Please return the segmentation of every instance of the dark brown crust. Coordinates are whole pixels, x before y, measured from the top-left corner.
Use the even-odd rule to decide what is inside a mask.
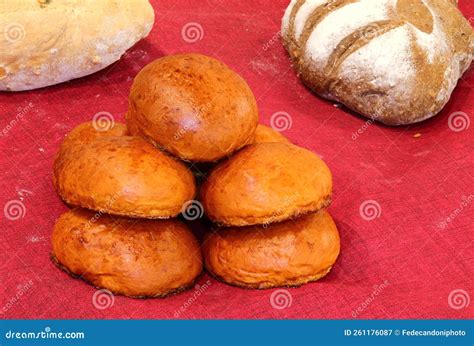
[[[298,56],[299,54],[299,47],[298,43],[294,38],[295,31],[294,24],[296,15],[301,6],[305,3],[305,0],[297,0],[297,1],[293,7],[289,18],[289,26],[287,32],[287,39],[282,41],[287,44],[286,45],[287,50],[292,52],[293,57],[294,56]]]

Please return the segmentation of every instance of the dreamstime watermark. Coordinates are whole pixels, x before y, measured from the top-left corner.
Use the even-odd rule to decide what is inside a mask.
[[[292,127],[292,118],[290,114],[286,112],[282,111],[280,111],[273,114],[272,115],[270,119],[270,124],[271,128],[279,132],[282,132],[288,130]]]
[[[26,214],[26,208],[22,201],[18,200],[14,199],[16,200],[11,200],[6,203],[4,207],[4,214],[7,219],[11,221],[15,221],[19,219],[24,218]]]
[[[5,338],[8,339],[85,339],[85,332],[56,332],[52,331],[50,327],[45,327],[43,331],[36,332],[30,331],[22,332],[9,330],[9,331],[5,333]]]
[[[179,309],[174,312],[174,317],[177,318],[183,314],[200,296],[206,292],[208,288],[212,285],[212,282],[208,279],[204,284],[200,285],[195,285],[193,295],[188,299],[187,299],[185,303],[179,307]]]
[[[10,298],[4,306],[0,309],[0,314],[4,314],[14,306],[21,298],[24,295],[33,287],[33,282],[34,281],[30,280],[24,284],[22,284],[18,286],[18,290],[14,296]]]
[[[444,229],[448,227],[449,223],[453,222],[474,200],[474,195],[470,194],[469,196],[464,196],[462,197],[462,201],[458,207],[451,212],[447,218],[438,223],[438,227],[442,229]]]
[[[271,295],[270,296],[270,303],[273,308],[278,310],[282,310],[291,307],[293,300],[293,298],[291,294],[288,290],[284,289],[278,289],[274,291],[273,291]]]
[[[382,293],[382,291],[386,289],[389,285],[390,284],[388,280],[385,280],[383,283],[374,285],[372,293],[362,302],[362,304],[352,311],[352,317],[355,318],[363,312],[375,299],[378,295]]]
[[[35,106],[32,102],[29,102],[26,106],[17,108],[17,112],[15,116],[0,132],[0,137],[4,137],[5,136],[17,125],[19,121],[23,119],[26,114]]]
[[[262,224],[263,228],[267,228],[270,224],[274,223],[283,213],[288,207],[294,204],[294,202],[299,195],[299,193],[298,192],[294,192],[291,196],[286,196],[284,200],[282,205],[274,212],[273,212],[271,216],[266,222]]]
[[[181,36],[184,41],[188,43],[195,43],[203,39],[204,35],[204,31],[202,25],[196,22],[188,22],[182,27],[181,32]]]
[[[185,202],[182,207],[181,213],[184,218],[189,221],[193,221],[202,218],[204,214],[204,208],[201,202],[200,202],[196,200],[190,200],[186,202]]]
[[[179,140],[189,131],[194,129],[198,127],[203,118],[203,115],[211,109],[212,103],[209,102],[196,108],[194,111],[193,117],[182,127],[177,131],[175,132],[173,136],[174,140]]]
[[[450,115],[448,119],[448,127],[454,132],[461,132],[468,129],[470,126],[470,118],[468,114],[458,111],[460,112],[455,112]]]
[[[380,204],[377,201],[373,200],[366,200],[360,205],[359,210],[360,215],[363,219],[367,221],[371,221],[375,219],[380,217],[382,212]]]
[[[105,205],[105,208],[99,208],[94,214],[87,222],[85,226],[85,229],[90,229],[90,227],[94,224],[105,214],[107,214],[107,212],[115,202],[115,201],[125,192],[121,191],[116,193],[109,199]]]
[[[448,305],[453,309],[458,310],[469,307],[470,302],[470,297],[467,291],[466,291],[462,289],[454,289],[449,293],[448,298]]]
[[[115,125],[115,121],[113,115],[110,113],[105,111],[101,111],[101,112],[96,113],[93,117],[92,123],[95,130],[99,132],[103,132],[111,130],[114,126]]]
[[[369,117],[369,119],[365,121],[363,125],[354,132],[353,132],[351,137],[354,141],[356,140],[367,131],[367,130],[380,116],[381,112],[381,108],[380,105],[377,109],[376,114],[373,116]]]
[[[33,192],[25,189],[17,189],[18,199],[13,199],[7,202],[4,206],[4,215],[8,220],[13,221],[20,219],[25,217],[26,213],[26,208],[23,202],[24,198],[33,194]]]
[[[14,22],[5,26],[3,31],[5,39],[9,42],[13,43],[18,42],[23,40],[26,35],[25,27],[21,24],[16,22]]]
[[[279,41],[279,39],[281,36],[281,31],[278,31],[277,33],[273,35],[271,39],[262,46],[262,48],[265,52],[266,51],[272,46]]]
[[[104,310],[113,306],[115,301],[114,296],[112,292],[106,289],[99,289],[93,294],[92,299],[92,303],[94,307],[100,310]]]

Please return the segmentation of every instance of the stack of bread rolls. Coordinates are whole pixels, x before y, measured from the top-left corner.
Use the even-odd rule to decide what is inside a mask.
[[[75,128],[62,143],[54,163],[54,185],[64,201],[75,208],[59,218],[53,233],[53,259],[59,267],[99,287],[106,288],[115,293],[135,297],[161,297],[190,287],[201,271],[203,255],[206,267],[213,276],[232,285],[255,288],[298,285],[321,278],[329,272],[339,253],[339,236],[333,220],[325,209],[331,201],[332,185],[331,173],[325,163],[312,152],[294,145],[279,133],[268,127],[258,124],[258,111],[254,95],[245,81],[227,66],[217,60],[198,54],[183,54],[161,58],[147,65],[135,78],[131,91],[125,125],[117,123],[105,131],[97,131],[93,123],[85,123]],[[200,246],[187,225],[176,218],[191,202],[202,207],[211,224]],[[197,185],[193,172],[200,172]]]

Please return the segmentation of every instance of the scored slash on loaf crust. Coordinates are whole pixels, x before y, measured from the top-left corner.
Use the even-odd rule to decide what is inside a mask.
[[[469,23],[457,8],[454,1],[440,0],[293,0],[285,12],[282,23],[282,33],[283,41],[303,82],[321,96],[338,101],[359,113],[389,125],[408,124],[421,121],[437,114],[448,101],[459,79],[471,64],[474,53],[474,33]]]
[[[91,74],[102,69],[116,61],[131,47],[150,32],[154,21],[154,11],[148,0],[125,1],[121,0],[73,0],[63,1],[9,0],[0,2],[0,45],[1,49],[0,60],[0,90],[11,91],[29,90],[56,84]]]

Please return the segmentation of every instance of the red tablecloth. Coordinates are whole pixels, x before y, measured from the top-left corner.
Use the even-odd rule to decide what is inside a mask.
[[[473,231],[474,199],[473,125],[452,131],[448,124],[451,115],[474,121],[473,72],[466,73],[444,111],[433,119],[415,126],[390,128],[376,124],[365,127],[365,120],[312,95],[298,80],[278,37],[281,18],[288,0],[219,1],[155,0],[156,24],[150,36],[130,50],[121,61],[101,72],[69,83],[30,92],[0,94],[0,128],[5,128],[23,111],[23,115],[0,139],[1,154],[0,227],[0,318],[174,318],[177,310],[180,318],[473,318],[474,303],[469,304],[470,296],[474,295]],[[51,180],[52,160],[64,135],[77,124],[91,119],[99,111],[109,112],[120,122],[127,108],[127,96],[134,76],[147,63],[162,56],[179,52],[199,52],[221,59],[246,79],[256,95],[263,123],[268,124],[273,113],[286,112],[291,116],[292,124],[284,133],[297,144],[309,148],[323,157],[332,170],[334,177],[334,198],[330,210],[339,227],[342,243],[341,255],[331,273],[321,281],[285,291],[267,290],[243,290],[217,282],[206,274],[200,279],[201,293],[191,290],[166,299],[136,300],[118,296],[106,309],[97,309],[91,301],[96,290],[82,281],[73,279],[50,263],[50,236],[55,219],[67,209],[53,190]],[[183,40],[182,30],[187,24],[202,28],[202,38],[194,43]],[[24,207],[24,215],[16,220],[6,219],[3,208],[19,201]],[[467,17],[474,17],[474,2],[461,0],[461,8]],[[272,304],[272,293],[280,298]],[[371,206],[378,216],[372,219]],[[368,204],[365,215],[360,209]],[[359,128],[363,133],[355,136]]]

